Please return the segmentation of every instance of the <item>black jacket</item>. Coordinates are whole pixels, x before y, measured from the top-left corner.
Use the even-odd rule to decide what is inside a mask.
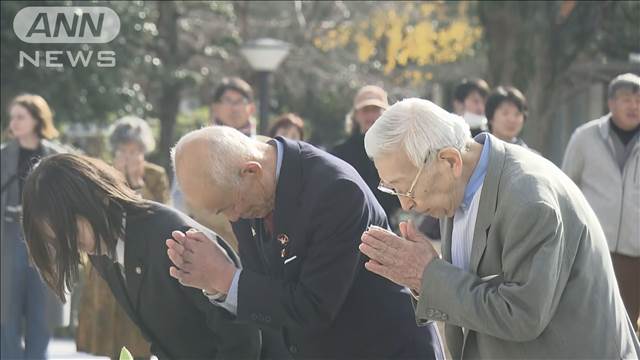
[[[355,168],[359,174],[373,193],[377,200],[382,206],[388,218],[391,219],[396,211],[401,207],[398,198],[395,196],[381,192],[378,188],[380,178],[372,160],[367,156],[364,145],[364,134],[354,134],[344,142],[338,145],[332,150],[332,154],[345,161]]]
[[[151,344],[151,352],[162,359],[257,359],[260,352],[260,331],[254,326],[233,323],[227,320],[222,309],[210,303],[200,290],[183,286],[169,275],[170,261],[167,254],[166,239],[171,238],[171,232],[175,230],[185,231],[192,227],[204,232],[212,238],[217,238],[218,242],[238,264],[237,257],[229,245],[209,230],[200,225],[184,214],[158,203],[151,202],[150,212],[144,214],[127,216],[125,235],[125,271],[126,281],[122,278],[119,266],[106,256],[90,256],[91,261],[101,276],[105,279],[118,302],[122,305],[134,323],[140,328],[143,335]]]
[[[274,215],[274,234],[268,237],[263,230],[262,220],[241,220],[232,224],[238,240],[243,266],[238,285],[238,320],[254,322],[263,328],[279,333],[287,353],[275,357],[360,359],[365,358],[414,358],[431,359],[440,345],[431,327],[419,328],[416,323],[410,297],[403,288],[366,270],[364,266],[365,258],[358,249],[362,233],[372,224],[387,228],[387,220],[384,212],[367,186],[353,168],[341,160],[303,142],[291,141],[278,137],[285,149],[277,186]]]

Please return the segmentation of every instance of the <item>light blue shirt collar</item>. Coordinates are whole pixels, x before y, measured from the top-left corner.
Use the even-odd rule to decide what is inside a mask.
[[[276,146],[277,155],[276,172],[276,183],[278,182],[280,174],[283,158],[284,148],[283,150],[283,145],[279,140],[275,139],[273,141],[275,142]]]
[[[468,209],[477,191],[483,183],[488,168],[491,143],[490,136],[486,133],[482,133],[477,135],[474,139],[477,143],[483,144],[483,147],[480,158],[475,168],[465,189],[463,201],[461,205],[462,210]]]

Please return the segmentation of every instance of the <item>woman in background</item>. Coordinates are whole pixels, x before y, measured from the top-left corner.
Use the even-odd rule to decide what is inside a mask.
[[[304,140],[304,121],[298,115],[291,113],[286,113],[281,115],[271,127],[268,133],[270,138],[273,138],[277,136],[281,136],[293,140],[297,140],[299,141]]]
[[[25,94],[17,97],[9,103],[9,132],[11,139],[1,150],[1,188],[0,221],[2,221],[0,232],[1,250],[1,298],[1,336],[1,359],[44,359],[51,334],[51,328],[62,324],[62,307],[43,283],[36,270],[30,266],[20,223],[22,209],[21,200],[24,181],[35,162],[48,155],[65,152],[64,148],[50,141],[58,136],[58,132],[54,126],[52,112],[48,104],[40,95]]]
[[[527,117],[527,104],[526,99],[522,93],[516,88],[511,86],[499,86],[488,96],[485,108],[491,134],[504,141],[522,146],[528,148],[525,142],[519,136],[522,130]]]
[[[150,358],[150,345],[144,338],[138,328],[130,319],[114,297],[105,281],[99,276],[91,264],[87,264],[84,271],[85,281],[79,313],[76,341],[78,350],[117,359],[123,346],[127,348],[135,358]],[[153,151],[155,147],[155,141],[148,123],[137,117],[128,116],[117,120],[110,132],[109,141],[113,156],[113,166],[124,175],[129,187],[146,199],[166,204],[168,198],[168,182],[166,173],[162,167],[145,161],[145,155]]]

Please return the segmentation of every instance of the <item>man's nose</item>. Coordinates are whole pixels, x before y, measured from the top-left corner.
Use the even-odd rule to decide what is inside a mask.
[[[408,197],[404,196],[400,196],[398,197],[402,208],[405,211],[410,211],[415,205],[415,201],[412,199]]]

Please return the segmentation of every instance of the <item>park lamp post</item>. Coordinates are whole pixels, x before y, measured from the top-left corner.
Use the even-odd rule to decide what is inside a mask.
[[[290,45],[284,41],[268,38],[262,38],[246,42],[241,48],[241,52],[247,60],[254,71],[258,72],[260,98],[259,99],[259,134],[264,135],[267,130],[269,111],[269,78],[271,73],[276,70],[284,59],[289,54]]]

